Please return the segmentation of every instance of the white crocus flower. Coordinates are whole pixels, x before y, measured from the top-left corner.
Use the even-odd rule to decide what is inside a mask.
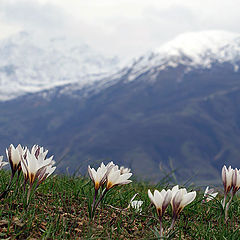
[[[141,205],[142,207],[143,201],[139,200],[134,200],[135,198],[138,194],[137,192],[132,198],[130,201],[130,203],[128,207],[130,207],[130,206],[136,210],[137,212],[141,212],[142,210]]]
[[[222,169],[222,179],[224,187],[224,193],[228,194],[231,190],[232,186],[232,182],[233,170],[230,165],[228,169],[227,169],[225,165],[224,165]]]
[[[130,168],[126,168],[123,166],[121,166],[120,169],[120,173],[122,174],[126,173],[130,173],[131,169]]]
[[[173,199],[175,195],[178,191],[179,190],[179,186],[177,185],[173,187],[171,191],[172,193],[172,199]],[[172,203],[172,200],[171,201]]]
[[[121,172],[118,168],[118,166],[114,166],[107,175],[107,177],[106,184],[107,182],[106,190],[108,190],[113,187],[119,185],[123,185],[131,183],[132,181],[128,179],[132,176],[132,173],[125,173],[121,174]]]
[[[113,162],[112,160],[111,162],[110,162],[105,166],[109,169],[110,169],[114,166],[116,166]]]
[[[225,165],[224,165],[222,169],[222,178],[224,189],[224,198],[222,204],[223,208],[225,208],[225,206],[227,195],[231,190],[232,189],[233,177],[233,170],[230,165],[228,169],[227,169]]]
[[[177,218],[180,213],[184,208],[186,206],[192,202],[196,197],[196,191],[191,192],[187,193],[187,191],[185,188],[181,188],[183,189],[180,189],[176,192],[175,193],[173,197],[171,202],[173,215],[172,222],[172,223],[169,230],[173,229],[175,222]]]
[[[139,200],[140,201],[137,200],[133,200],[135,201],[131,201],[130,204],[132,208],[133,208],[138,212],[142,212],[142,208],[141,207],[143,203],[143,201]]]
[[[44,152],[44,148],[39,146],[40,145],[33,145],[32,149],[31,150],[31,154],[35,155],[35,156],[37,159],[40,153],[43,154],[44,159],[47,155],[48,151],[49,150],[45,150]]]
[[[232,175],[232,179],[231,183],[232,191],[231,197],[226,205],[225,212],[225,222],[227,221],[228,217],[228,213],[229,207],[232,201],[234,196],[239,189],[240,187],[240,169],[239,171],[236,167],[234,170],[230,168],[229,166],[230,170],[228,168],[228,173],[226,170],[224,165],[224,169],[223,171],[226,176],[225,178],[229,178],[231,174]],[[224,191],[224,197],[222,205],[223,205],[223,209],[225,206],[226,197],[228,192],[229,191]],[[224,183],[224,187],[225,189],[225,185]],[[226,189],[228,190],[230,188]],[[229,181],[230,183],[230,180]]]
[[[7,162],[3,162],[2,159],[3,161],[3,156],[0,156],[0,171],[2,168],[3,167],[9,163]]]
[[[46,154],[40,153],[37,158],[35,154],[30,153],[28,149],[26,153],[24,156],[21,161],[21,165],[25,180],[25,184],[26,183],[28,179],[30,188],[29,189],[27,197],[27,202],[28,202],[31,190],[33,186],[34,182],[38,183],[37,184],[36,187],[44,180],[48,177],[54,172],[56,168],[52,164],[54,161],[53,162],[52,158],[46,159],[44,159]]]
[[[155,205],[159,217],[162,217],[166,209],[172,198],[172,194],[171,190],[167,190],[167,191],[164,189],[160,192],[157,190],[154,191],[154,193],[153,195],[149,189],[148,192],[148,197],[149,197],[151,202]]]
[[[30,153],[28,149],[24,158],[22,158],[21,165],[25,180],[29,180],[29,183],[31,187],[35,181],[35,179],[38,183],[38,184],[51,175],[56,168],[57,167],[53,167],[52,162],[52,158],[50,158],[45,160],[44,157],[45,155],[40,153],[37,159],[34,154],[32,154]]]
[[[114,186],[127,184],[133,181],[129,180],[130,176],[131,178],[132,173],[127,173],[121,174],[118,166],[116,165],[112,162],[111,162],[105,166],[102,162],[101,166],[97,169],[97,171],[89,166],[88,165],[88,170],[90,177],[92,180],[94,184],[95,190],[95,194],[93,199],[91,215],[92,217],[94,214],[95,210],[98,206],[110,188],[114,187]],[[97,202],[95,204],[95,202],[98,192],[99,187],[102,186],[106,181],[106,187],[102,192]]]
[[[232,192],[233,190],[232,194],[235,195],[235,193],[239,190],[240,186],[240,170],[236,168],[233,170],[232,183],[232,189],[233,187]]]
[[[12,173],[12,177],[14,176],[16,171],[18,170],[19,172],[21,169],[21,160],[23,155],[25,151],[26,150],[22,148],[20,144],[15,148],[13,144],[12,143],[8,149],[6,149],[6,154],[11,167]]]
[[[113,164],[111,161],[106,167],[102,162],[100,166],[97,170],[97,171],[89,166],[88,167],[88,172],[90,177],[94,184],[94,187],[96,191],[104,184],[106,180],[107,174],[113,166]]]
[[[209,186],[207,186],[204,193],[204,198],[203,202],[208,202],[214,199],[218,194],[218,192],[215,192],[214,194],[214,188],[210,188],[209,190]]]
[[[196,196],[196,191],[191,192],[187,193],[187,190],[184,188],[180,189],[179,189],[174,196],[171,203],[172,204],[173,216],[173,217],[177,217],[186,205],[190,204],[195,198]]]
[[[160,225],[160,235],[163,236],[162,218],[163,215],[172,198],[172,194],[171,190],[167,190],[167,191],[164,189],[160,192],[157,190],[154,191],[154,193],[153,195],[149,189],[148,191],[148,195],[150,199],[151,202],[155,205],[159,219]]]
[[[48,151],[49,150],[44,150],[44,148],[37,145],[33,145],[32,150],[31,148],[31,153],[33,156],[34,154],[36,158],[40,161],[42,161],[42,160],[46,162],[41,163],[45,165],[47,164],[47,163],[48,161],[50,165],[54,165],[55,163],[54,159],[53,161],[53,156],[52,156],[48,158],[46,158]]]

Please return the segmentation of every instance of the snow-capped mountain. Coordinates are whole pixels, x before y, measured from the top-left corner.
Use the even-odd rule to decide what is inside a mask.
[[[59,169],[63,171],[70,166],[76,170],[75,166],[86,166],[102,159],[113,159],[119,165],[130,166],[136,175],[147,176],[158,181],[174,168],[177,178],[188,180],[193,176],[198,175],[194,180],[205,184],[218,181],[220,168],[225,164],[234,166],[238,164],[240,152],[240,107],[238,103],[240,99],[239,42],[239,35],[221,32],[204,32],[200,34],[185,34],[170,42],[153,52],[142,57],[114,74],[110,71],[104,78],[100,76],[97,82],[85,83],[79,86],[78,81],[71,83],[70,78],[60,86],[7,101],[0,102],[1,117],[0,122],[0,150],[3,151],[10,143],[30,146],[34,143],[45,146],[53,152],[57,159],[65,159],[59,163]],[[44,46],[39,47],[28,48],[28,55],[39,56],[42,51],[49,53]],[[55,76],[61,76],[63,69],[58,65]],[[54,48],[56,53],[62,52],[62,44],[58,49],[55,41]],[[45,64],[42,69],[47,78],[48,69]],[[72,75],[70,68],[66,68],[65,76]],[[27,63],[32,64],[30,69],[35,69],[30,57]],[[29,77],[28,82],[34,85],[33,80]],[[10,76],[12,68],[6,70]],[[84,175],[86,168],[80,169]],[[21,77],[23,86],[26,82]],[[162,169],[163,176],[158,169]]]
[[[144,74],[148,74],[148,76],[145,80],[154,82],[160,72],[172,68],[176,68],[181,65],[183,68],[182,72],[176,77],[176,81],[181,81],[185,74],[195,69],[209,69],[214,64],[221,64],[226,62],[230,64],[235,72],[239,70],[240,56],[240,34],[221,31],[205,31],[201,32],[193,32],[182,34],[158,48],[134,60],[129,64],[117,72],[105,76],[104,78],[97,82],[93,82],[83,85],[77,82],[73,84],[68,85],[61,90],[60,94],[65,94],[74,96],[74,92],[77,92],[77,96],[86,97],[90,95],[95,94],[106,88],[111,86],[122,79],[127,83],[136,80]],[[80,90],[82,94],[78,94]]]
[[[142,56],[134,62],[130,68],[129,81],[134,80],[143,73],[149,71],[157,71],[158,72],[169,67],[176,67],[180,65],[186,65],[186,72],[187,72],[194,68],[210,68],[215,63],[222,63],[227,62],[231,63],[235,71],[239,69],[238,62],[240,59],[240,34],[222,31],[205,31],[201,32],[193,32],[181,34],[174,39],[161,46],[160,48],[150,52],[144,56]]]
[[[210,68],[214,64],[227,62],[231,65],[234,71],[238,71],[240,59],[240,34],[222,31],[205,31],[201,32],[194,32],[182,34],[158,48],[134,60],[123,68],[121,68],[120,62],[116,57],[110,58],[105,57],[93,51],[90,47],[83,43],[74,42],[63,38],[39,38],[35,35],[22,32],[10,38],[0,41],[0,101],[8,100],[29,93],[52,89],[49,93],[56,87],[62,86],[61,94],[74,95],[74,92],[81,91],[81,96],[87,96],[98,92],[112,85],[124,77],[126,83],[134,80],[145,73],[149,73],[149,80],[155,80],[159,72],[182,65],[184,69],[178,80],[180,81],[184,75],[194,69],[203,69]]]
[[[93,81],[101,79],[105,75],[115,71],[119,63],[118,58],[114,57],[110,58],[100,55],[84,43],[74,42],[68,39],[62,38],[53,38],[49,39],[45,37],[41,37],[21,31],[20,33],[9,38],[0,41],[0,100],[8,100],[27,93],[37,92],[43,90],[70,83],[78,83],[80,86]]]

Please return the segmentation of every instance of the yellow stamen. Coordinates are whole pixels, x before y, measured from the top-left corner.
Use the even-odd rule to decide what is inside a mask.
[[[107,189],[109,189],[113,186],[113,182],[112,184],[109,180],[107,183]]]
[[[95,189],[98,190],[100,186],[99,182],[95,182]]]

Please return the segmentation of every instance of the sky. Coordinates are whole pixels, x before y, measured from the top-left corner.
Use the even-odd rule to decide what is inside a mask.
[[[64,36],[75,41],[83,42],[100,52],[109,56],[116,55],[122,58],[131,58],[142,54],[158,47],[182,33],[195,31],[216,30],[222,30],[240,33],[239,23],[240,19],[239,8],[240,10],[240,0],[229,0],[225,1],[215,0],[0,0],[0,39],[8,37],[20,31],[34,32],[46,37],[59,36]]]

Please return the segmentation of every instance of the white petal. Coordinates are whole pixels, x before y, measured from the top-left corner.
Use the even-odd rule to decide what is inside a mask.
[[[162,209],[163,213],[164,213],[172,198],[172,194],[171,190],[168,190],[165,195],[162,206]]]
[[[48,177],[55,171],[56,167],[48,166],[46,171],[46,175],[47,174],[49,175],[46,177]]]
[[[156,206],[155,202],[154,197],[149,189],[148,190],[148,196],[151,202]]]
[[[172,206],[173,212],[176,212],[179,207],[181,202],[183,198],[183,194],[181,190],[182,189],[178,190],[172,198],[171,204]]]
[[[180,207],[184,208],[185,206],[189,204],[195,199],[196,195],[196,191],[192,192],[191,192],[183,195],[183,198],[181,202]]]
[[[116,183],[118,180],[120,176],[120,170],[116,170],[116,168],[113,168],[108,175],[108,182],[111,182],[112,184],[116,184]]]
[[[222,169],[222,180],[225,187],[226,184],[226,175],[227,169],[225,165],[224,165]]]
[[[240,170],[238,170],[237,173],[237,180],[236,185],[239,186],[240,186]]]
[[[31,174],[35,174],[39,168],[38,161],[35,156],[36,155],[32,155],[29,151],[27,154],[28,166],[28,170],[30,174],[33,173]]]
[[[205,197],[208,192],[209,188],[209,186],[207,186],[204,193],[204,195]]]
[[[88,165],[88,172],[90,177],[92,181],[96,181],[95,180],[93,176],[91,167]]]
[[[162,210],[162,208],[163,200],[164,200],[162,196],[158,190],[155,190],[154,193],[154,199],[156,207]]]

